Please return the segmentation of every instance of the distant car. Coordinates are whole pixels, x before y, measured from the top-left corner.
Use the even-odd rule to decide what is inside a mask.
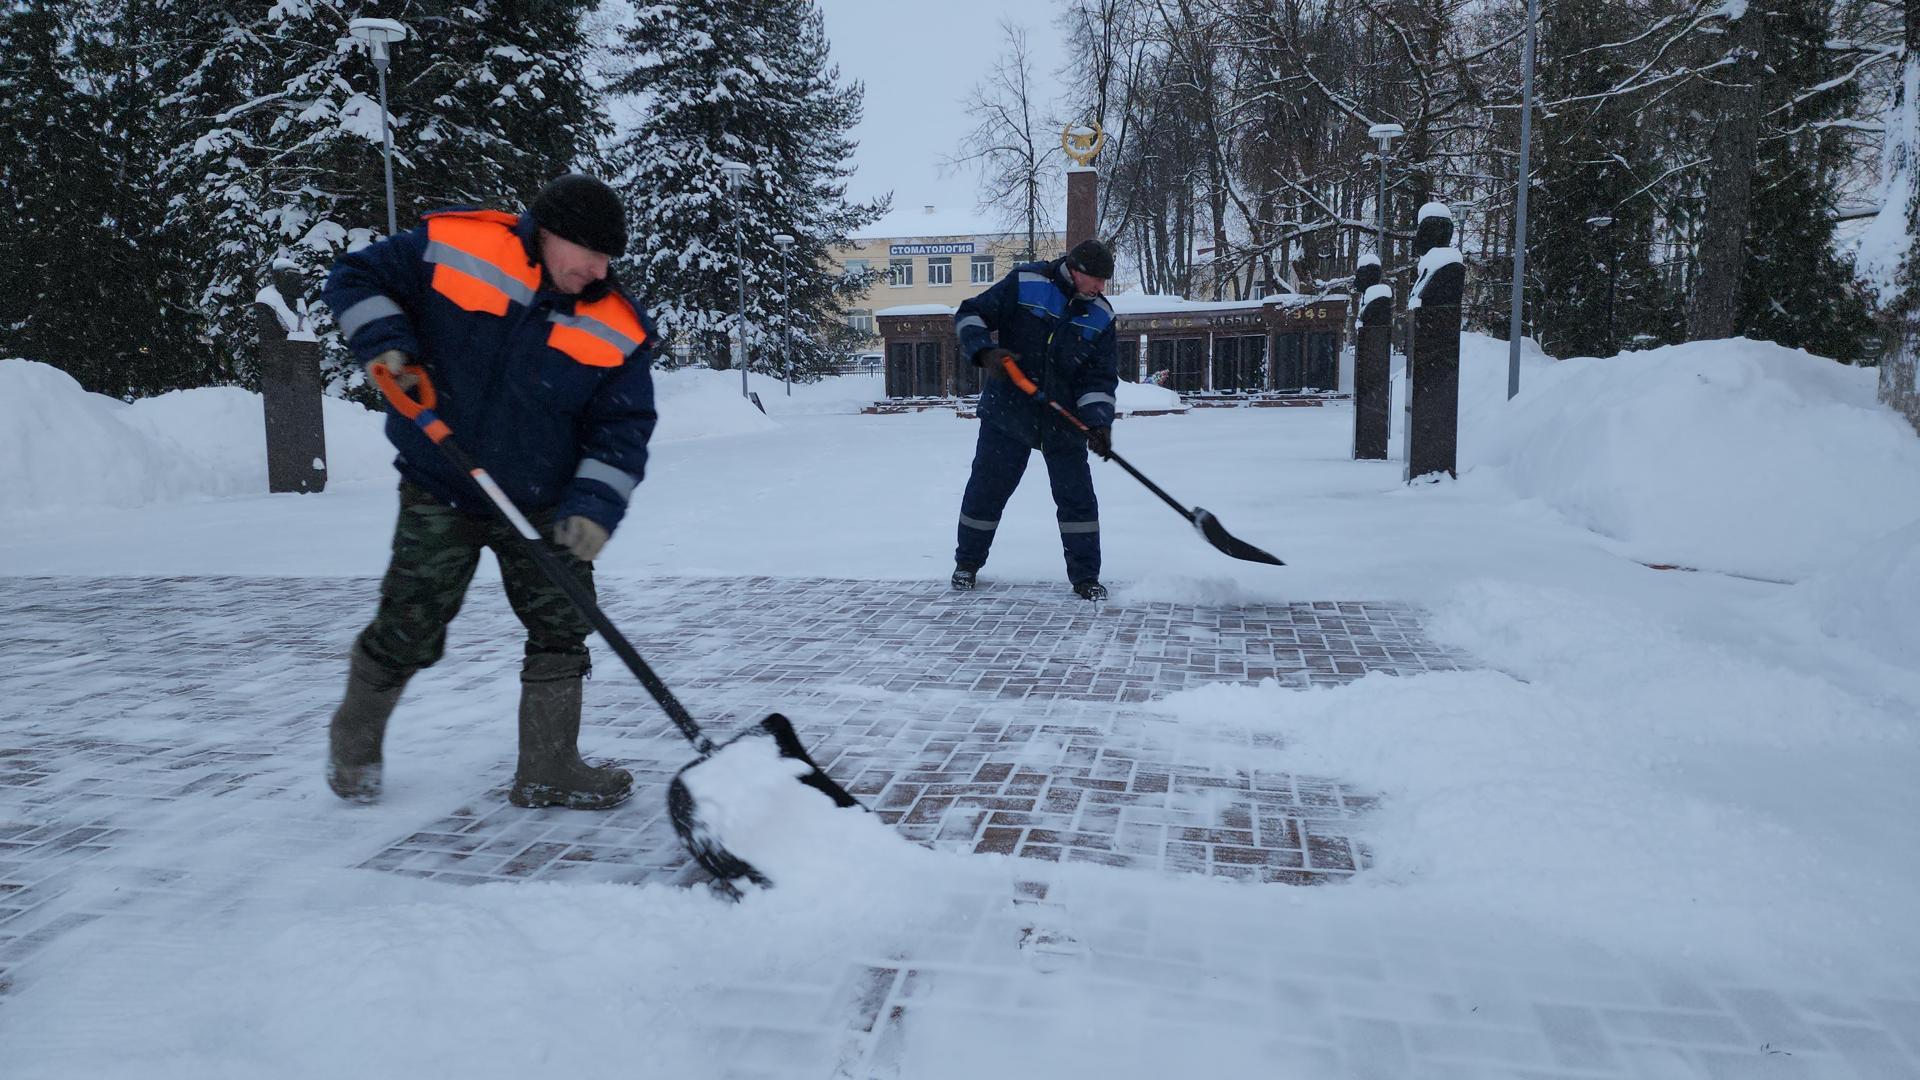
[[[855,354],[842,364],[843,373],[875,374],[882,370],[884,363],[884,353],[875,351]]]

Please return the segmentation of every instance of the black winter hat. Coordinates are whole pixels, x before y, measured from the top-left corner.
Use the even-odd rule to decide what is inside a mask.
[[[1106,245],[1094,239],[1080,241],[1065,257],[1065,266],[1088,276],[1105,280],[1112,278],[1114,270],[1114,256]]]
[[[539,225],[567,240],[611,257],[625,255],[628,239],[624,208],[617,194],[606,183],[585,174],[569,173],[547,183],[534,199],[529,211]]]

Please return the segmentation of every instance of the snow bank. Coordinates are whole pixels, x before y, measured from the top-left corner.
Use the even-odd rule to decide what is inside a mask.
[[[214,387],[174,392],[136,401],[117,414],[121,420],[191,469],[198,478],[196,494],[212,496],[252,495],[267,492],[266,440],[262,396],[235,387]],[[325,429],[329,485],[391,482],[393,449],[384,437],[383,415],[342,399],[322,398],[322,416]]]
[[[34,513],[69,507],[129,507],[199,498],[248,496],[267,493],[265,430],[261,396],[238,388],[218,387],[173,392],[129,404],[84,391],[74,379],[49,365],[18,359],[0,361],[0,462],[0,513]],[[738,373],[703,368],[654,373],[661,422],[655,440],[663,442],[768,431],[780,426],[740,395]],[[323,404],[330,486],[393,482],[393,450],[383,434],[384,415],[341,399],[325,398]],[[771,414],[853,413],[883,395],[880,375],[841,376],[795,386],[790,398],[781,380],[756,374],[751,384]]]
[[[742,395],[740,374],[737,370],[721,371],[702,366],[653,372],[656,403],[660,418],[652,441],[661,442],[760,432],[777,429],[778,425]],[[765,403],[782,389],[777,381],[767,380],[750,387]]]
[[[1861,854],[1899,847],[1915,801],[1904,772],[1920,737],[1910,715],[1815,675],[1703,641],[1649,616],[1635,604],[1509,584],[1481,583],[1458,588],[1433,611],[1432,633],[1499,669],[1405,677],[1371,675],[1345,687],[1307,691],[1221,684],[1172,696],[1148,708],[1171,714],[1196,754],[1208,732],[1218,735],[1214,765],[1331,777],[1384,798],[1369,827],[1378,868],[1354,884],[1387,892],[1409,911],[1455,907],[1572,934],[1608,950],[1795,972],[1868,972],[1874,964],[1910,965],[1920,954],[1907,912],[1920,879],[1913,860]],[[1247,727],[1280,737],[1277,749],[1247,744]]]
[[[1116,411],[1123,414],[1146,411],[1187,411],[1176,391],[1149,383],[1130,382],[1122,380],[1116,390]]]
[[[24,360],[0,360],[0,458],[9,464],[0,474],[0,505],[8,512],[32,513],[67,507],[128,507],[183,499],[267,493],[265,429],[260,395],[233,388],[210,388],[170,393],[129,405],[84,391],[72,377],[48,365]],[[392,454],[382,435],[380,415],[343,400],[325,399],[323,409],[332,485],[390,479]]]
[[[1920,520],[1871,542],[1832,569],[1809,579],[1794,590],[1795,600],[1825,634],[1861,645],[1885,661],[1909,669],[1920,669],[1920,566]]]
[[[1504,362],[1498,374],[1463,356],[1461,465],[1497,469],[1519,494],[1543,501],[1575,523],[1619,541],[1631,557],[1772,578],[1799,579],[1920,516],[1920,442],[1902,421],[1875,401],[1875,373],[1765,342],[1733,339],[1683,344],[1604,359],[1578,358],[1523,374],[1521,396],[1505,403]]]
[[[188,467],[142,433],[120,421],[121,403],[84,391],[74,379],[50,365],[18,359],[0,360],[0,462],[0,505],[8,512],[30,511],[70,505],[136,506],[151,501],[184,497],[195,493],[195,479]]]
[[[1463,469],[1477,459],[1476,450],[1487,443],[1504,421],[1509,403],[1507,393],[1510,349],[1508,341],[1470,332],[1461,334],[1461,362],[1459,394],[1459,461]],[[1404,355],[1396,352],[1392,354],[1392,392],[1390,438],[1390,457],[1404,461],[1404,420],[1407,401]],[[1555,366],[1556,360],[1546,355],[1532,338],[1522,338],[1521,383],[1523,394]],[[1351,384],[1351,355],[1344,357],[1344,380]],[[1375,286],[1390,294],[1390,286]]]
[[[790,396],[782,380],[757,373],[750,375],[750,388],[759,395],[769,414],[776,417],[802,415],[853,414],[885,397],[884,369],[877,364],[873,372],[831,376],[810,383],[794,382]],[[737,396],[738,374],[730,373]]]

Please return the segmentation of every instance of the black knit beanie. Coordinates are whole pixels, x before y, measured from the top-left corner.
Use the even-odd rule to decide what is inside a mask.
[[[1095,239],[1086,239],[1076,245],[1065,258],[1065,265],[1070,269],[1101,280],[1111,279],[1114,271],[1114,256],[1106,245]]]
[[[544,186],[533,201],[530,212],[540,226],[569,241],[610,257],[625,255],[628,240],[624,208],[617,194],[602,181],[581,173],[570,173],[553,180]]]

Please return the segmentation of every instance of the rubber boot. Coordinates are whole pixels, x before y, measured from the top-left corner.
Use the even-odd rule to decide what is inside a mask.
[[[581,724],[583,680],[578,671],[555,678],[538,678],[544,657],[533,657],[524,671],[519,716],[520,747],[519,761],[508,801],[522,808],[557,806],[575,809],[606,809],[624,802],[632,793],[632,773],[620,768],[591,766],[579,757],[577,742]]]
[[[1105,601],[1108,597],[1108,589],[1097,580],[1090,579],[1074,583],[1072,587],[1076,595],[1087,601]]]
[[[382,747],[386,724],[412,672],[390,668],[368,655],[357,638],[351,650],[347,693],[330,722],[330,750],[326,778],[331,789],[343,799],[364,804],[376,802],[382,787]]]

